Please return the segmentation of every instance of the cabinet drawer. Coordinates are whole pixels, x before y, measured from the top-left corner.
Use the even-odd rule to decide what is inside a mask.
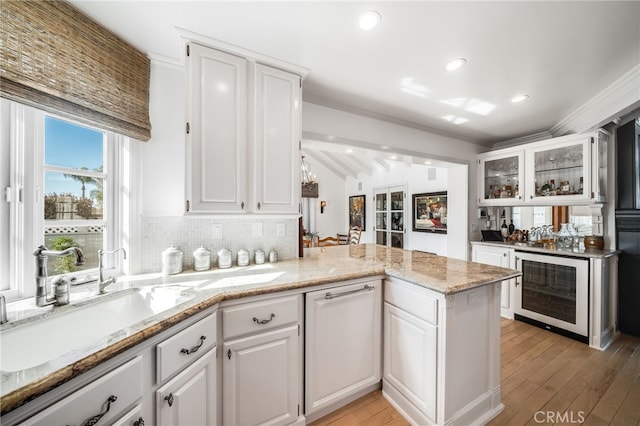
[[[385,285],[384,300],[389,303],[433,325],[437,325],[437,306],[438,300],[422,291],[420,287],[394,278],[385,278]]]
[[[208,351],[208,349],[216,345],[216,313],[213,313],[188,327],[157,345],[156,349],[157,365],[157,376],[159,382],[163,382]]]
[[[109,398],[113,399],[109,406],[109,410],[100,419],[100,424],[109,424],[119,417],[123,411],[133,406],[134,403],[142,398],[142,358],[139,356],[108,373],[22,423],[22,425],[37,425],[48,426],[56,424],[65,425],[78,425],[85,424],[89,419],[106,411]]]
[[[297,295],[254,302],[229,307],[223,309],[223,337],[225,340],[229,338],[245,334],[253,333],[280,327],[284,325],[297,322],[301,297]]]

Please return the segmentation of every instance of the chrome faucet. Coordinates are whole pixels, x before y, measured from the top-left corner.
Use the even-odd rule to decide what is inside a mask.
[[[126,252],[124,248],[119,248],[111,251],[107,251],[100,249],[98,251],[98,261],[99,277],[98,284],[99,290],[99,294],[106,294],[106,287],[112,284],[116,281],[116,278],[112,276],[105,280],[103,274],[103,254],[112,254],[122,250],[123,254],[123,259],[126,259]]]
[[[41,307],[47,306],[58,302],[58,298],[56,294],[49,298],[47,288],[47,279],[48,275],[47,270],[47,256],[60,257],[65,257],[69,255],[74,254],[76,258],[76,265],[80,265],[84,264],[84,256],[80,248],[76,247],[71,247],[61,251],[48,250],[44,245],[40,245],[33,254],[36,258],[36,306]]]
[[[7,314],[6,301],[5,297],[2,295],[0,295],[0,324],[4,324],[4,323],[8,322]]]

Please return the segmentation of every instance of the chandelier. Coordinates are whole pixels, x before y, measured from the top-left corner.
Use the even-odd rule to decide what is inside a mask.
[[[316,180],[316,176],[311,173],[308,165],[305,161],[305,157],[302,155],[301,164],[301,196],[304,198],[318,198],[318,184]]]

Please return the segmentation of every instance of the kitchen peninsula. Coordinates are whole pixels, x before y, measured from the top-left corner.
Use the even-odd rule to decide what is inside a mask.
[[[296,338],[292,385],[294,404],[298,409],[286,423],[299,424],[310,421],[379,386],[382,378],[384,395],[406,416],[419,424],[484,423],[502,410],[500,392],[500,282],[519,276],[518,271],[417,252],[366,244],[307,249],[303,258],[270,264],[169,276],[154,274],[138,277],[125,277],[114,285],[112,292],[139,289],[176,289],[193,297],[178,305],[107,336],[95,336],[95,342],[68,351],[56,359],[18,371],[8,371],[2,366],[2,424],[13,424],[59,407],[74,407],[65,405],[118,369],[126,366],[129,376],[137,367],[133,360],[140,360],[140,371],[150,370],[157,358],[158,369],[167,368],[161,361],[167,344],[190,328],[209,320],[215,339],[200,339],[201,351],[193,357],[195,366],[217,350],[225,355],[207,361],[219,379],[206,384],[211,387],[215,409],[207,418],[216,420],[206,424],[225,423],[237,400],[229,402],[226,388],[220,382],[220,378],[235,380],[225,362],[241,362],[241,351],[234,352],[238,339],[232,340],[227,336],[243,336],[242,324],[232,322],[246,307],[255,308],[252,326],[281,327],[285,331],[287,315],[295,316],[293,330],[304,329],[307,336]],[[367,313],[384,319],[372,335],[379,346],[373,350],[372,377],[366,386],[338,392],[340,398],[317,409],[308,401],[303,406],[302,393],[303,382],[314,383],[313,371],[307,370],[303,381],[302,357],[312,356],[313,348],[301,342],[311,342],[319,328],[310,328],[311,295],[320,291],[322,298],[316,305],[320,310],[333,299],[345,304],[362,297],[380,303]],[[177,391],[162,397],[165,388],[182,376],[174,370],[159,370],[157,382],[153,373],[142,374],[140,393],[131,396],[130,405],[113,406],[109,421],[123,418],[125,410],[160,425],[164,410],[179,404]],[[40,310],[34,319],[25,318],[32,310],[17,311],[10,306],[8,324],[2,324],[0,337],[36,321],[47,321],[84,303],[76,298],[70,307]],[[287,304],[293,308],[282,315],[274,310]],[[307,301],[307,314],[303,315],[303,299]],[[182,353],[196,353],[195,347]],[[110,320],[96,317],[96,322]]]

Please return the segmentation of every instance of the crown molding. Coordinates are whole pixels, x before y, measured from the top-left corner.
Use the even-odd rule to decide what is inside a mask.
[[[603,125],[636,108],[640,105],[640,64],[638,64],[583,105],[552,127],[549,131],[553,136],[561,136],[566,134],[587,132]]]
[[[511,147],[533,142],[535,142],[552,138],[554,136],[548,131],[544,131],[533,134],[496,143],[493,145],[492,149],[499,149]]]

